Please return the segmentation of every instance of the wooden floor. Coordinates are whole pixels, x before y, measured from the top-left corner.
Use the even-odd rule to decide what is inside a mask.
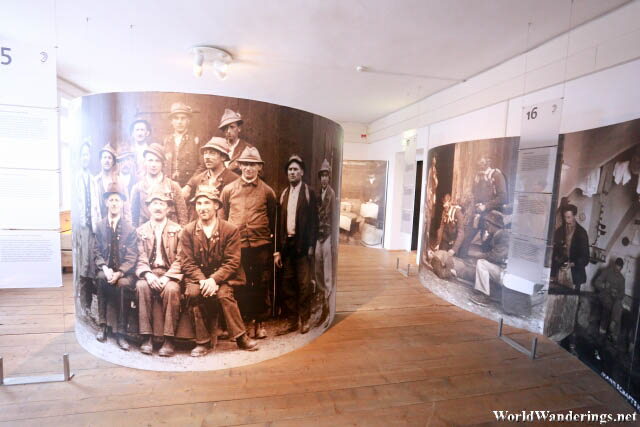
[[[312,344],[276,359],[249,366],[205,373],[162,373],[123,368],[94,358],[75,343],[73,289],[68,279],[63,289],[0,290],[0,356],[4,357],[5,376],[61,371],[61,354],[68,351],[75,376],[71,382],[7,387],[0,386],[0,426],[77,426],[167,425],[184,426],[246,425],[258,426],[425,425],[496,424],[492,410],[534,410],[631,413],[632,409],[610,386],[568,353],[546,339],[539,340],[539,360],[532,361],[496,338],[497,324],[455,307],[425,290],[414,275],[407,279],[395,271],[396,256],[409,260],[409,254],[341,245],[336,316],[333,326]],[[532,334],[506,327],[506,334],[528,346]]]

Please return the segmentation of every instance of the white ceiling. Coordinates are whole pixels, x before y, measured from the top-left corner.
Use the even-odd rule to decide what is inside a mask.
[[[211,1],[123,0],[97,1],[55,0],[53,13],[56,17],[55,42],[58,47],[58,76],[94,92],[137,90],[164,90],[206,93],[255,99],[289,106],[313,112],[338,121],[368,123],[452,85],[455,81],[412,76],[416,75],[466,79],[567,31],[571,19],[574,27],[624,4],[628,0],[574,0],[573,13],[570,0],[258,0]],[[235,59],[226,81],[220,81],[207,69],[200,79],[191,73],[192,60],[187,51],[194,45],[214,45],[230,51]],[[10,9],[23,19],[4,20],[0,34],[30,40],[47,24],[33,18],[34,2],[10,0]],[[407,75],[356,72],[355,65],[365,65],[371,69]],[[528,22],[532,24],[527,43]]]

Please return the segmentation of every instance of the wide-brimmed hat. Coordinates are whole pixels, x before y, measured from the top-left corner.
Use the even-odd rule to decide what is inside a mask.
[[[303,171],[305,169],[305,165],[304,162],[300,156],[296,154],[294,154],[289,157],[285,167],[285,171],[287,171],[291,163],[295,162],[299,164]]]
[[[203,154],[206,149],[212,149],[217,151],[225,155],[228,160],[229,156],[229,146],[225,138],[219,137],[212,137],[207,143],[200,148],[200,153]]]
[[[143,152],[143,156],[146,156],[147,153],[150,153],[154,155],[160,159],[163,163],[167,161],[166,160],[164,148],[161,144],[157,143],[151,143]]]
[[[102,154],[102,152],[106,152],[110,153],[115,161],[117,158],[117,154],[116,150],[112,147],[110,143],[107,143],[107,144],[99,150],[101,156]]]
[[[209,199],[218,203],[221,208],[222,202],[219,196],[219,191],[215,187],[211,186],[201,185],[203,186],[198,186],[195,196],[189,201],[194,204],[199,197],[206,197]]]
[[[171,105],[169,116],[170,117],[171,117],[176,114],[185,114],[189,116],[193,115],[192,114],[192,108],[184,103],[182,102],[176,102]]]
[[[225,109],[225,110],[220,121],[219,128],[220,129],[221,129],[229,124],[236,122],[242,123],[243,121],[241,114],[230,109]]]
[[[319,175],[323,172],[327,172],[330,176],[331,172],[331,167],[327,159],[324,159],[318,172],[318,176]]]
[[[253,147],[246,147],[243,151],[240,156],[236,161],[239,163],[255,163],[264,164],[264,162],[261,158],[260,154],[257,148]]]
[[[107,189],[103,194],[103,199],[107,199],[111,194],[119,194],[123,201],[126,201],[127,199],[126,195],[121,186],[116,182],[113,182],[108,185]]]
[[[157,190],[151,192],[146,199],[145,202],[148,206],[153,200],[160,200],[166,202],[167,204],[172,203],[174,202],[172,198],[168,196],[165,192]]]
[[[485,218],[485,222],[491,224],[496,227],[500,229],[504,229],[504,222],[503,215],[499,212],[495,210],[492,210],[487,214]]]

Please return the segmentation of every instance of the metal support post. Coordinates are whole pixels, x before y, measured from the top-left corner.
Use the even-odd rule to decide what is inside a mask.
[[[407,264],[407,268],[408,269],[404,270],[401,268],[400,267],[400,261],[399,257],[397,257],[396,262],[396,270],[401,274],[406,277],[408,277],[410,274],[410,264],[411,263]]]

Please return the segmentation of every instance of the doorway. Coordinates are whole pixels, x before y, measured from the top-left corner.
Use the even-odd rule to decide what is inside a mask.
[[[414,197],[413,220],[412,231],[411,246],[411,250],[417,250],[419,235],[420,210],[420,206],[422,187],[422,179],[423,161],[417,161],[416,168],[416,176]]]

